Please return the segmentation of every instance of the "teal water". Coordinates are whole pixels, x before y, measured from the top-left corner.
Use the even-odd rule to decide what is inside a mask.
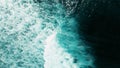
[[[80,39],[79,35],[77,32],[77,22],[74,18],[67,15],[68,14],[64,6],[56,1],[56,2],[45,1],[37,3],[31,0],[18,0],[20,1],[12,0],[3,0],[5,1],[0,1],[0,68],[85,68],[94,67],[93,62],[94,61],[92,56],[91,55],[86,53],[86,47],[84,43]]]

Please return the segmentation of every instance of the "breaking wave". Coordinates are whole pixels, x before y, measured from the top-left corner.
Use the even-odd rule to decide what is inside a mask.
[[[34,0],[1,0],[0,3],[0,68],[85,68],[94,67],[93,63],[93,59],[94,60],[92,56],[86,52],[86,49],[87,47],[80,38],[79,34],[77,32],[77,22],[75,19],[75,18],[69,16],[69,14],[75,9],[70,8],[66,10],[66,8],[63,4],[63,2],[55,1],[50,1],[46,0],[40,1],[39,2]],[[73,3],[71,2],[73,1],[69,2],[67,3]],[[69,6],[70,7],[71,6],[67,5],[65,6]],[[77,4],[77,0],[74,3],[76,2]]]

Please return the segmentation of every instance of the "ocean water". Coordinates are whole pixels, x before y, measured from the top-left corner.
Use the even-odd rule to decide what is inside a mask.
[[[94,59],[93,56],[89,53],[86,51],[91,47],[89,47],[79,38],[81,37],[79,33],[78,32],[78,23],[76,20],[76,18],[71,16],[70,14],[72,14],[78,2],[77,0],[70,1],[70,0],[61,1],[55,0],[7,0],[0,0],[0,68],[93,68],[96,66],[92,63],[94,63]]]

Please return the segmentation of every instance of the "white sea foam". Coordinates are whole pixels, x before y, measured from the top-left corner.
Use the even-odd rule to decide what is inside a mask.
[[[79,36],[76,31],[77,31],[77,23],[74,18],[72,18],[66,17],[66,12],[62,5],[59,3],[52,3],[52,4],[46,1],[45,2],[37,3],[36,3],[32,0],[0,0],[0,68],[81,68],[79,67],[87,68],[87,67],[92,65],[93,64],[93,60],[91,56],[88,53],[86,56],[84,44],[81,40],[80,42]],[[87,60],[88,58],[89,60],[89,61]]]

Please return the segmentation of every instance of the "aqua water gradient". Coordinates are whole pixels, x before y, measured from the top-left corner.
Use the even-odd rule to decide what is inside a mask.
[[[87,46],[86,46],[80,38],[79,34],[77,32],[77,23],[76,19],[71,16],[67,15],[69,11],[67,11],[65,7],[60,3],[56,0],[50,1],[44,0],[40,2],[35,2],[35,0],[0,0],[0,68],[90,68],[90,67],[94,68],[94,63],[93,65],[94,59],[90,54],[89,55],[86,51]]]

